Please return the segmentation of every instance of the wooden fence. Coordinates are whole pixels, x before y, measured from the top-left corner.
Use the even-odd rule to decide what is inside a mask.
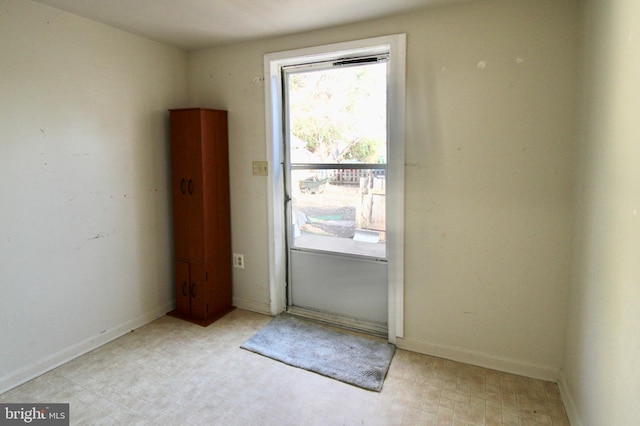
[[[384,177],[385,173],[385,169],[338,169],[332,172],[332,178],[331,183],[338,185],[360,185],[361,179],[363,178],[380,177]]]

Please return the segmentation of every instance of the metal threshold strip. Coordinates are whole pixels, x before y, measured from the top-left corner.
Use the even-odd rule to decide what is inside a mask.
[[[293,315],[324,323],[331,326],[335,326],[349,330],[373,335],[376,336],[386,338],[388,334],[388,328],[387,324],[375,323],[367,321],[364,321],[353,318],[347,318],[318,311],[295,306],[287,306],[287,312]]]

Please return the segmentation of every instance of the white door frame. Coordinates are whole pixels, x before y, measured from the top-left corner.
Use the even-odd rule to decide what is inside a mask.
[[[286,310],[286,252],[284,187],[283,164],[284,158],[281,67],[305,62],[320,61],[355,54],[389,52],[388,100],[388,137],[387,182],[388,188],[386,205],[388,269],[388,338],[391,343],[396,343],[396,337],[403,337],[404,321],[404,191],[405,81],[406,37],[404,33],[367,39],[307,48],[264,54],[266,134],[266,144],[269,168],[268,191],[268,218],[270,309],[273,316]]]

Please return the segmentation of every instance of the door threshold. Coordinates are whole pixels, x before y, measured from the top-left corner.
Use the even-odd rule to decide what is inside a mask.
[[[365,333],[379,337],[388,338],[388,328],[386,324],[376,323],[338,316],[318,311],[292,306],[288,306],[286,312],[292,315],[301,317],[334,326],[357,332]]]

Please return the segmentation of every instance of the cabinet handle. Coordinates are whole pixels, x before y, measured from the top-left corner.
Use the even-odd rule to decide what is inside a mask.
[[[184,183],[185,185],[185,179],[183,179],[185,178],[181,179],[180,188],[181,193],[184,194],[185,194]]]
[[[182,293],[185,298],[187,295],[187,283],[185,280],[182,285]]]
[[[188,186],[188,191],[190,195],[193,195],[193,183],[191,179],[189,179]]]
[[[196,287],[196,283],[194,283],[196,282],[192,283],[191,288],[191,297],[194,298],[196,297],[195,289]]]

